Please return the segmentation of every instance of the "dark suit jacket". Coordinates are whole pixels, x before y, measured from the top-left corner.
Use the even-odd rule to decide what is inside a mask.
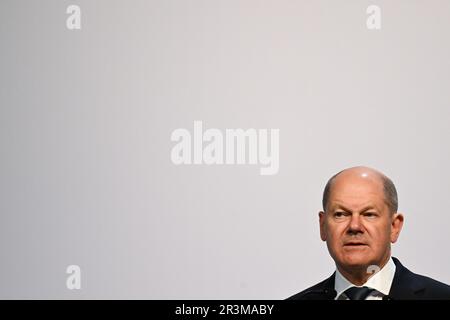
[[[405,300],[418,300],[441,299],[450,299],[450,286],[427,277],[413,273],[401,264],[399,260],[393,257],[393,260],[396,266],[396,269],[392,285],[388,296],[386,296],[382,299]],[[288,298],[287,300],[333,300],[337,294],[334,288],[335,276],[335,272],[333,275],[327,279],[303,291]]]

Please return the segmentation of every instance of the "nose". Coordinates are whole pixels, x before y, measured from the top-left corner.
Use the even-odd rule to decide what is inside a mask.
[[[352,214],[349,224],[348,228],[347,233],[352,234],[363,233],[363,227],[361,223],[360,216],[359,214]]]

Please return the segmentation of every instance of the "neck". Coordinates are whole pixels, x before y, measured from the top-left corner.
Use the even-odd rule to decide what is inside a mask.
[[[338,270],[348,281],[357,286],[361,286],[368,281],[369,278],[373,276],[373,275],[384,267],[390,258],[390,254],[385,258],[383,259],[381,263],[365,265],[360,265],[355,267],[351,267],[345,266],[347,267],[337,265]],[[380,268],[377,270],[372,270],[368,268],[373,265]]]

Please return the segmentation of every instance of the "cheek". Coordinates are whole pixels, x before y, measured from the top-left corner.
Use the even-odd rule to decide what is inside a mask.
[[[342,243],[342,238],[344,237],[345,233],[345,227],[342,223],[342,225],[338,224],[333,224],[335,225],[330,225],[328,229],[328,237],[330,242],[334,245],[340,245],[341,241]]]
[[[383,223],[381,224],[372,224],[366,228],[368,236],[368,238],[372,241],[372,245],[380,247],[384,247],[387,245],[386,244],[390,243],[390,239],[391,229],[389,224]]]

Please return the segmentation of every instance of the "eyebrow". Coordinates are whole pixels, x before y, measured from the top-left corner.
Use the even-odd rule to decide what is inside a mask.
[[[333,211],[337,209],[343,209],[345,211],[349,212],[353,211],[349,209],[348,208],[341,204],[336,204],[338,205],[334,208],[335,209],[331,211]],[[361,211],[361,212],[365,212],[369,210],[378,210],[372,205],[367,205],[369,206],[365,206]]]

